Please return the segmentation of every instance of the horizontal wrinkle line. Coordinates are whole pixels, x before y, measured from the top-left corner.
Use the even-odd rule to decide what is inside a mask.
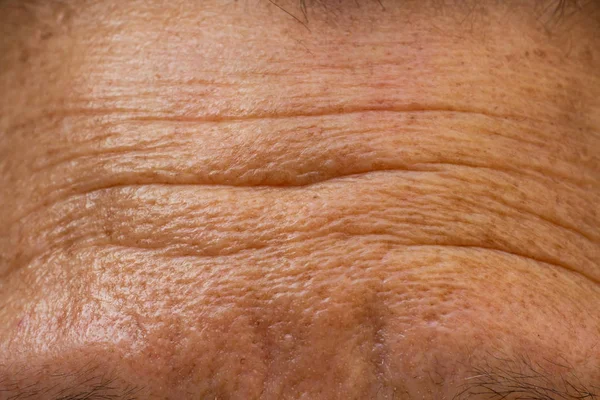
[[[356,178],[389,172],[408,173],[427,173],[438,172],[441,170],[432,167],[423,169],[411,168],[402,169],[398,168],[380,169],[354,173],[336,175],[305,183],[263,184],[249,184],[194,182],[185,182],[153,181],[148,183],[130,184],[117,184],[96,189],[86,193],[92,193],[96,191],[101,191],[106,189],[149,186],[170,186],[193,187],[193,186],[217,188],[248,189],[298,189],[311,187],[326,183],[334,182],[350,178]]]
[[[45,204],[55,204],[75,196],[92,194],[113,189],[142,187],[149,186],[170,186],[175,187],[179,186],[184,187],[204,186],[214,188],[251,189],[269,189],[294,190],[313,187],[325,183],[348,178],[366,176],[374,174],[389,172],[424,173],[441,172],[448,166],[484,169],[505,173],[516,173],[521,172],[511,168],[503,168],[463,163],[431,162],[416,163],[411,167],[402,168],[398,167],[384,168],[353,173],[332,176],[310,182],[297,184],[235,184],[200,182],[179,182],[166,180],[162,181],[155,179],[147,182],[129,183],[118,183],[110,185],[85,188],[81,188],[60,195],[53,199],[46,199]],[[9,223],[12,223],[21,220],[36,212],[46,205],[40,205],[34,207]],[[61,188],[58,188],[54,191],[60,193]],[[417,168],[417,166],[428,166],[424,168]]]
[[[396,243],[395,245],[399,247],[409,248],[428,248],[463,249],[489,251],[501,254],[524,259],[538,263],[552,266],[572,273],[580,276],[600,286],[600,280],[593,277],[566,264],[525,254],[493,247],[477,245],[459,244],[436,244],[432,243],[412,244]],[[227,257],[236,256],[249,251],[263,250],[269,246],[253,246],[241,249],[225,254],[214,255],[182,254],[179,248],[180,254],[176,255],[170,255],[169,253],[177,249],[171,248],[125,244],[106,243],[109,247],[134,249],[142,251],[159,252],[168,257],[185,257],[202,258]],[[0,279],[3,279],[10,275],[17,269],[14,266],[0,275]],[[38,255],[29,258],[28,263],[40,256]],[[355,236],[372,236],[368,233],[366,234],[360,234]],[[89,247],[97,246],[102,247],[103,245],[94,244]]]
[[[232,184],[201,182],[191,182],[161,181],[154,179],[148,182],[128,183],[117,183],[109,185],[94,187],[88,189],[82,188],[76,191],[71,191],[61,195],[53,199],[46,199],[45,205],[40,205],[33,208],[9,223],[12,224],[26,218],[49,204],[55,204],[75,196],[88,195],[104,191],[116,189],[151,187],[207,187],[215,189],[224,189],[228,188],[233,189],[287,189],[292,190],[313,187],[325,183],[348,178],[366,176],[373,174],[389,172],[425,173],[438,172],[441,170],[432,167],[423,169],[411,168],[406,169],[396,168],[373,170],[343,175],[336,175],[321,180],[300,184]],[[435,165],[435,163],[419,163],[419,165]]]
[[[574,227],[572,227],[558,221],[555,221],[543,215],[530,210],[528,210],[524,207],[517,204],[511,204],[501,198],[494,198],[493,200],[499,204],[508,208],[513,209],[519,212],[525,213],[535,217],[550,224],[571,232],[582,237],[592,243],[596,244],[598,241],[597,239],[593,238],[586,233]],[[478,205],[489,211],[495,212],[496,210],[482,205]],[[502,172],[506,172],[504,170],[492,169],[491,170]],[[486,167],[474,167],[472,168],[491,169]],[[458,180],[462,182],[467,182],[462,179],[458,179]],[[469,166],[463,165],[459,165],[461,166],[469,168]],[[450,164],[439,164],[442,165],[452,165]],[[458,164],[453,166],[459,166]],[[456,179],[458,178],[454,177],[452,178]]]
[[[421,247],[456,248],[462,248],[478,250],[492,251],[498,253],[517,257],[540,263],[550,265],[579,275],[589,280],[598,285],[600,285],[600,280],[593,277],[566,264],[545,259],[539,258],[533,256],[493,247],[470,245],[451,245],[442,244],[438,245],[434,244],[421,244],[417,245],[409,245],[406,247]]]
[[[473,168],[510,174],[519,174],[533,178],[558,179],[564,182],[567,182],[575,186],[580,189],[586,189],[586,185],[590,184],[596,184],[596,181],[570,179],[570,178],[555,173],[551,178],[549,175],[549,171],[545,171],[531,168],[522,169],[511,167],[487,166],[483,165],[471,164],[464,162],[431,162],[427,163],[422,163],[428,165],[447,166]]]
[[[407,248],[446,248],[465,249],[491,251],[496,253],[524,259],[538,263],[549,265],[560,269],[565,270],[580,276],[600,286],[600,281],[591,276],[568,265],[558,262],[540,258],[525,254],[515,252],[508,250],[504,250],[494,247],[471,245],[443,244],[402,244],[398,243],[397,246]],[[127,248],[142,251],[158,252],[163,253],[164,256],[201,258],[226,257],[237,256],[248,251],[262,250],[269,246],[262,246],[246,248],[235,251],[228,254],[212,255],[185,254],[173,255],[168,254],[172,249],[155,247],[122,245],[109,243],[107,246],[117,248]],[[10,275],[13,271],[10,268],[6,275]],[[0,275],[0,279],[6,277]],[[358,236],[369,236],[368,234]],[[98,245],[91,245],[93,247]]]
[[[184,122],[236,122],[258,120],[281,119],[312,117],[340,116],[376,112],[401,113],[453,113],[485,116],[489,118],[519,120],[524,120],[528,119],[526,116],[508,115],[492,113],[484,110],[471,110],[448,107],[425,107],[414,105],[406,105],[408,106],[388,107],[340,107],[337,109],[319,109],[312,112],[267,113],[259,114],[252,114],[241,116],[230,115],[220,116],[214,115],[210,116],[192,116],[182,115],[160,116],[139,116],[130,118],[130,120],[141,121],[161,121]]]
[[[56,118],[63,118],[75,116],[85,116],[89,117],[100,116],[104,116],[113,114],[140,113],[142,112],[140,110],[132,108],[104,108],[83,107],[79,108],[67,108],[63,110],[57,109],[52,109],[51,111],[41,112],[31,118],[24,120],[22,120],[15,124],[8,127],[6,131],[10,133],[14,130],[25,128],[31,124],[38,124],[42,118],[47,118],[51,119]]]

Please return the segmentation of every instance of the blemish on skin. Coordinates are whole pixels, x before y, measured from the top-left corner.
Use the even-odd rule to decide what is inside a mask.
[[[431,311],[427,312],[423,315],[424,322],[425,321],[431,323],[436,320],[438,319],[438,317],[436,313]]]
[[[580,58],[581,61],[585,64],[592,67],[594,64],[594,55],[592,51],[589,46],[585,46],[587,47],[579,54]]]
[[[27,50],[23,50],[19,56],[19,61],[22,63],[26,63],[29,59],[29,53]]]
[[[289,349],[293,347],[295,341],[293,335],[289,334],[285,334],[287,335],[284,335],[283,340],[282,347]]]
[[[427,321],[427,326],[431,328],[437,327],[439,324],[440,323],[436,320],[429,320],[431,321]]]
[[[47,40],[53,37],[54,34],[51,32],[42,32],[40,35],[40,39],[43,41]]]

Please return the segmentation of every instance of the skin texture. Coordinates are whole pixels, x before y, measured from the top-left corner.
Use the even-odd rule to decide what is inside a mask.
[[[503,393],[516,382],[536,388],[539,399],[578,398],[600,392],[600,54],[597,3],[557,9],[555,2],[465,2],[448,7],[432,2],[317,2],[308,4],[231,1],[104,1],[5,1],[0,4],[2,18],[0,92],[0,399],[76,397],[81,390],[102,398],[193,399],[383,399],[523,398],[523,393]]]

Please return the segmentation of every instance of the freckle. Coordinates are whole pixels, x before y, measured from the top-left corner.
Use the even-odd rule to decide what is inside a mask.
[[[587,65],[592,65],[594,60],[594,55],[589,47],[587,47],[581,52],[580,56],[583,62],[589,64]]]
[[[20,55],[19,60],[23,63],[27,62],[29,59],[29,53],[27,51],[23,51]]]

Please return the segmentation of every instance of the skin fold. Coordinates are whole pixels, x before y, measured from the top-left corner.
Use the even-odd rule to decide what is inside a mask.
[[[334,1],[297,2],[241,1],[25,1],[1,1],[0,70],[0,399],[448,399],[593,399],[600,394],[600,22],[597,3],[534,2]]]

